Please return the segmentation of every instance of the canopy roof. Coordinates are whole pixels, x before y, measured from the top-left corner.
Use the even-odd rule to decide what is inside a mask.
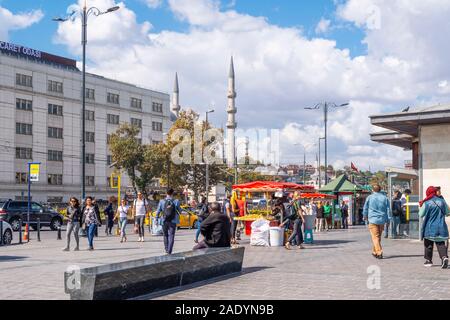
[[[345,174],[343,174],[323,187],[318,191],[323,192],[354,192],[358,192],[363,191],[362,188],[357,185],[350,182]]]
[[[334,195],[319,193],[303,193],[302,195],[301,193],[301,198],[312,199],[322,199],[326,198],[330,199],[334,199],[338,198]]]
[[[252,182],[238,185],[233,185],[232,188],[233,190],[245,192],[274,192],[282,190],[289,191],[295,191],[314,192],[315,190],[313,186],[300,185],[295,183],[282,182],[264,181],[256,181]]]

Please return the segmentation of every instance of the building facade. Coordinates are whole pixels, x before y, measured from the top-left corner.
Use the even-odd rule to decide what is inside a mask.
[[[33,201],[52,202],[67,201],[70,196],[81,196],[81,123],[82,73],[76,68],[76,61],[5,42],[0,42],[0,198],[22,199],[27,197],[27,180],[28,162],[41,162],[40,181],[32,184],[32,197]],[[139,139],[145,144],[163,142],[163,132],[168,132],[171,125],[170,98],[168,94],[138,87],[92,74],[86,74],[86,133],[86,193],[100,199],[106,199],[117,191],[110,188],[111,165],[112,159],[108,146],[108,140],[111,134],[115,132],[121,123],[128,122],[141,127]],[[130,185],[128,177],[122,176],[123,191]]]

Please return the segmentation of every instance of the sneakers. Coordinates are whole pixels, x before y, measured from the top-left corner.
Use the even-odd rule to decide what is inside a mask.
[[[75,251],[79,251],[79,247],[77,247],[73,250]]]
[[[449,261],[448,257],[447,257],[443,259],[442,262],[441,268],[443,269],[447,269],[448,267]]]
[[[66,252],[71,250],[67,247],[62,250],[62,251]]]
[[[425,260],[424,266],[427,267],[432,267],[433,264],[432,261],[428,260],[426,262]]]

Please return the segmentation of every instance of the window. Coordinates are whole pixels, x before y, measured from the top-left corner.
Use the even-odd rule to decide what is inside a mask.
[[[59,105],[52,104],[48,104],[48,114],[60,116],[64,115],[63,114],[63,106]]]
[[[48,184],[51,185],[62,185],[62,175],[60,174],[48,174]]]
[[[118,125],[120,120],[120,119],[119,115],[107,114],[107,123],[110,124]]]
[[[95,133],[93,132],[85,132],[85,141],[88,142],[95,143]]]
[[[118,94],[108,93],[107,94],[107,102],[110,103],[115,104],[119,104],[119,96]]]
[[[93,89],[85,88],[85,96],[86,98],[91,100],[95,100],[95,90]]]
[[[53,196],[48,196],[47,201],[49,203],[53,203],[58,204],[63,203],[63,197]]]
[[[15,181],[16,184],[27,184],[28,182],[28,174],[26,173],[20,172],[16,172]]]
[[[111,165],[113,161],[112,160],[112,156],[111,155],[107,155],[107,165],[110,166]]]
[[[32,159],[32,148],[27,148],[17,147],[16,150],[16,159]]]
[[[55,81],[49,80],[48,81],[48,91],[50,92],[61,93],[62,95],[63,91],[63,83]]]
[[[153,131],[161,131],[162,133],[162,123],[158,122],[152,122],[152,127]]]
[[[152,104],[152,108],[153,112],[155,112],[162,113],[163,111],[163,105],[164,104],[160,103],[153,102]]]
[[[24,86],[28,87],[32,87],[32,76],[25,75],[21,74],[16,74],[16,85]]]
[[[94,121],[95,121],[95,113],[94,111],[86,110],[85,113],[85,120]]]
[[[135,98],[131,98],[131,107],[134,108],[138,109],[142,109],[142,100],[140,99]]]
[[[138,126],[136,127],[142,128],[142,121],[141,119],[131,118],[131,124],[134,126]]]
[[[48,137],[51,138],[59,139],[63,139],[63,129],[61,128],[48,127]]]
[[[52,150],[48,150],[48,161],[56,161],[60,162],[63,161],[63,153],[62,151]]]
[[[95,162],[95,155],[93,154],[86,154],[86,163],[89,164],[94,164]]]
[[[16,109],[20,110],[31,111],[32,111],[32,101],[28,100],[20,99],[16,99]]]
[[[111,138],[111,134],[107,134],[107,140],[106,138],[107,142],[107,145],[111,144],[110,143]]]
[[[113,177],[113,185],[116,189],[118,185],[118,179],[117,177]],[[108,187],[112,187],[111,184],[111,177],[107,177],[107,185]]]
[[[93,176],[86,176],[85,178],[85,182],[87,186],[94,186],[95,184],[95,177]]]
[[[16,123],[16,134],[28,135],[32,135],[32,125],[30,124],[20,123]]]

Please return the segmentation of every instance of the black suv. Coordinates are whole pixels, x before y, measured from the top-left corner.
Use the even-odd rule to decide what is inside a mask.
[[[28,207],[28,201],[0,200],[0,219],[9,223],[14,231],[18,231],[20,227],[20,219],[22,219],[22,225],[25,225],[27,221]],[[53,209],[43,206],[35,202],[31,202],[30,217],[30,227],[35,230],[37,230],[37,222],[39,217],[41,226],[49,226],[53,230],[57,230],[63,223],[63,216]]]

